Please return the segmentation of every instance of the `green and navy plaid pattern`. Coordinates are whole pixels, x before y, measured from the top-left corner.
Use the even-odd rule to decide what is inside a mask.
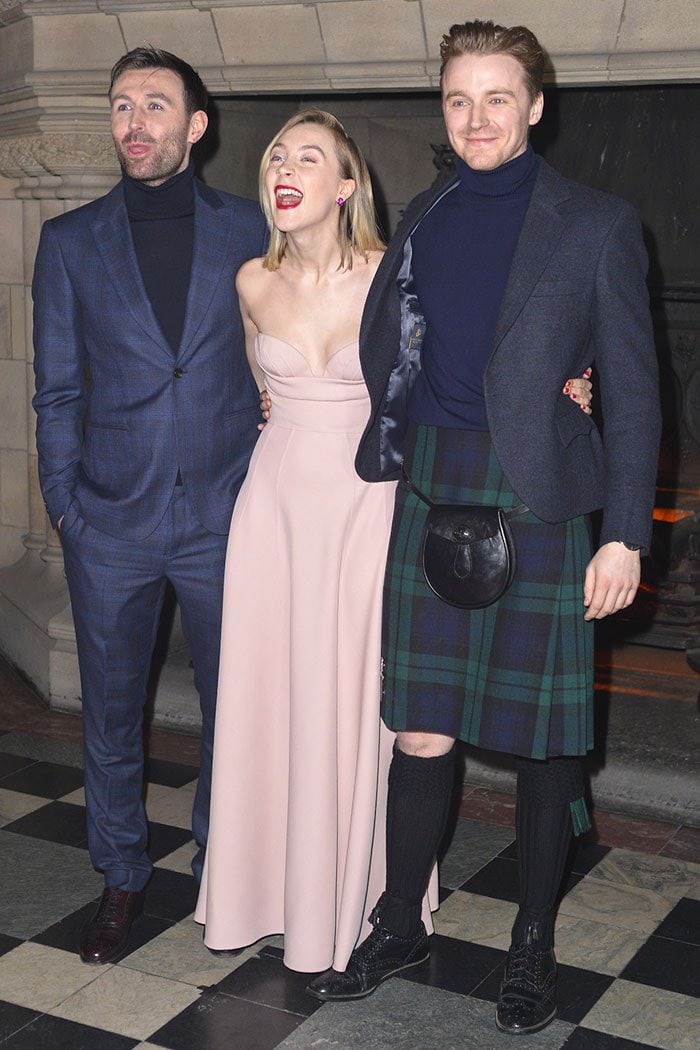
[[[428,507],[399,482],[384,592],[383,658],[384,666],[383,718],[391,729],[442,733],[488,749],[543,759],[551,756],[585,754],[593,745],[593,624],[585,621],[582,601],[585,570],[592,553],[586,518],[548,525],[529,512],[510,520],[517,550],[516,579],[501,600],[482,610],[460,610],[438,599],[426,584],[420,563],[420,545]],[[405,466],[414,483],[436,502],[497,504],[507,509],[521,502],[503,475],[488,434],[424,426],[412,427]]]

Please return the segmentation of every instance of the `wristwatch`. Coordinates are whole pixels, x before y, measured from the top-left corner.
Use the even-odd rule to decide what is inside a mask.
[[[616,541],[621,543],[627,550],[635,552],[641,550],[641,545],[631,544],[625,541],[620,540]]]

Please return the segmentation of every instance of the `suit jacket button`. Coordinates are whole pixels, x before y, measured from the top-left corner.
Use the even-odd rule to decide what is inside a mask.
[[[176,367],[173,374],[176,379],[178,379],[182,378],[183,374],[184,374],[183,369],[179,367]]]

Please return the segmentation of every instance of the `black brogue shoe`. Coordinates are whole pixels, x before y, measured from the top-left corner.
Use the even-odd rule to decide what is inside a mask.
[[[429,957],[428,939],[424,924],[420,922],[418,931],[414,935],[406,937],[399,936],[381,926],[376,908],[370,918],[374,925],[373,931],[352,953],[346,970],[342,972],[330,969],[312,980],[306,990],[310,995],[324,1002],[354,1000],[364,998],[369,995],[383,982],[389,978],[414,969],[426,962]]]
[[[553,950],[550,946],[544,947],[540,938],[541,932],[538,923],[530,923],[526,929],[524,941],[510,948],[506,961],[504,975],[496,1007],[496,1024],[500,1031],[516,1034],[529,1034],[542,1029],[552,1021],[556,1014],[556,964]]]

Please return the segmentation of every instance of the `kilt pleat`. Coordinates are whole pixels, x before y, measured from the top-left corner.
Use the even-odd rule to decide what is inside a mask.
[[[460,610],[438,599],[425,582],[420,562],[421,539],[428,508],[400,481],[398,488],[384,590],[382,715],[390,729],[442,733],[488,749],[542,759],[552,756],[585,754],[593,745],[593,624],[584,620],[583,593],[585,570],[591,555],[590,530],[584,517],[557,524],[544,523],[530,511],[511,519],[516,548],[516,574],[512,585],[500,600],[483,610]],[[415,485],[437,502],[497,504],[507,509],[521,502],[503,474],[488,434],[420,425],[411,427],[405,466]]]

